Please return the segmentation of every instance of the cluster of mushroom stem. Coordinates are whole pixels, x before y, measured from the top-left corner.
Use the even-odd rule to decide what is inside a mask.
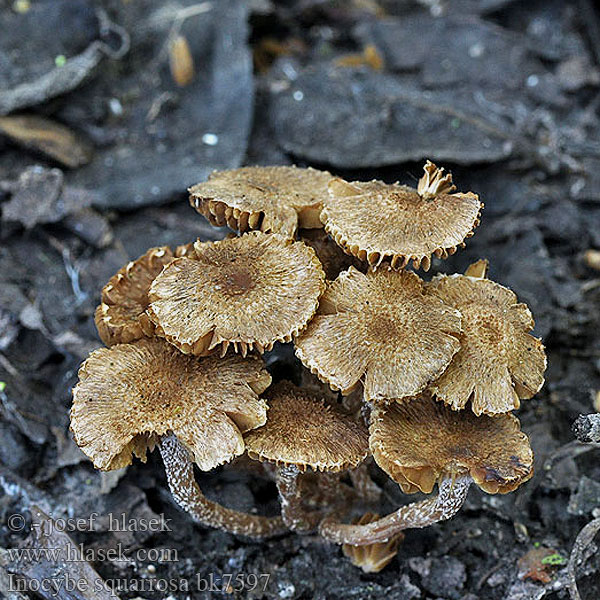
[[[344,503],[329,511],[319,510],[307,510],[298,484],[301,473],[295,465],[278,468],[276,480],[281,504],[281,516],[268,517],[232,510],[205,498],[201,491],[195,478],[193,464],[186,449],[170,434],[162,438],[159,445],[169,487],[174,499],[181,508],[190,514],[197,523],[253,538],[266,538],[282,534],[289,530],[299,533],[308,533],[317,530],[324,539],[334,543],[361,546],[385,542],[407,529],[422,528],[451,518],[459,511],[467,497],[467,493],[473,481],[469,475],[448,475],[441,480],[438,494],[434,497],[402,506],[395,512],[366,524],[345,524],[338,519],[348,513],[348,505]],[[322,477],[323,485],[332,484],[332,478]],[[347,494],[342,500],[348,500]]]
[[[199,524],[222,529],[230,533],[255,538],[266,538],[282,534],[290,530],[299,533],[308,533],[317,530],[323,538],[334,543],[361,546],[385,542],[407,529],[426,527],[454,516],[462,507],[473,479],[468,475],[448,476],[440,481],[438,494],[431,498],[405,505],[388,515],[366,524],[346,524],[339,521],[348,511],[346,503],[328,511],[306,509],[298,482],[301,473],[296,466],[280,467],[277,472],[276,482],[281,504],[281,516],[268,517],[232,510],[207,499],[200,489],[195,477],[193,463],[187,451],[172,433],[163,437],[159,444],[169,487],[175,501],[184,510]],[[333,484],[331,478],[322,475],[322,481],[325,486]],[[341,499],[348,500],[347,494]],[[334,483],[337,492],[339,486]]]
[[[415,271],[456,253],[478,224],[483,205],[476,194],[457,192],[451,175],[427,160],[417,189],[378,181],[345,181],[325,171],[292,167],[252,167],[213,173],[207,181],[190,188],[190,204],[216,226],[228,225],[242,234],[213,242],[196,241],[176,248],[153,248],[118,271],[104,287],[94,321],[105,347],[92,352],[80,369],[71,412],[71,426],[75,441],[100,470],[123,468],[158,445],[172,497],[197,523],[257,539],[289,533],[318,533],[321,539],[341,545],[353,563],[368,571],[379,570],[393,558],[405,529],[426,527],[457,514],[472,484],[489,493],[509,493],[532,476],[533,454],[513,410],[542,387],[546,360],[543,344],[529,332],[535,327],[530,311],[512,291],[487,278],[488,261],[477,261],[464,274],[442,275],[425,282]],[[193,470],[209,471],[238,459],[261,464],[278,489],[280,514],[272,516],[236,511],[204,497]],[[379,468],[408,495],[419,491],[431,495],[382,517],[370,511],[356,518],[358,507],[376,509],[382,493],[368,472]],[[261,355],[278,344],[293,344],[302,385],[272,380]]]

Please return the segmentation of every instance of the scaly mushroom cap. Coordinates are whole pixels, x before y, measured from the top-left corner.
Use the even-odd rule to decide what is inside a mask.
[[[205,356],[218,346],[224,354],[230,344],[244,355],[252,347],[260,352],[270,349],[276,341],[288,342],[305,326],[315,313],[319,299],[325,287],[323,270],[313,250],[302,243],[274,234],[252,232],[239,237],[213,242],[198,242],[195,246],[195,259],[182,258],[174,259],[154,281],[150,289],[148,314],[157,327],[156,332],[186,353]]]
[[[508,414],[492,417],[485,416],[477,417],[471,412],[456,412],[426,395],[404,405],[394,404],[383,406],[376,405],[371,413],[370,436],[370,447],[377,464],[400,485],[405,493],[420,491],[430,493],[436,483],[442,478],[470,474],[477,485],[487,493],[507,493],[513,491],[533,475],[533,455],[527,436],[521,432],[518,418]]]
[[[488,279],[463,275],[437,276],[427,287],[427,291],[460,311],[463,316],[462,324],[461,347],[446,371],[430,388],[436,397],[456,410],[462,410],[470,399],[473,413],[492,415],[508,412],[519,407],[519,399],[531,398],[543,386],[546,358],[542,342],[528,333],[535,325],[529,308],[524,303],[518,303],[516,295],[510,290]]]
[[[173,260],[173,254],[169,248],[165,246],[150,249],[145,254],[121,268],[109,281],[103,289],[101,296],[101,303],[95,311],[95,322],[100,337],[105,344],[109,346],[119,343],[128,343],[153,334],[154,326],[145,313],[148,303],[148,293],[151,283],[162,270],[164,266]]]
[[[266,403],[258,397],[270,384],[271,379],[259,357],[242,358],[234,355],[219,359],[215,357],[200,359],[186,356],[162,340],[154,338],[97,350],[91,353],[79,370],[79,382],[73,390],[73,405],[71,411],[71,427],[76,442],[98,469],[109,470],[121,468],[131,463],[132,453],[142,460],[160,436],[172,431],[190,452],[200,469],[207,471],[230,460],[244,452],[242,433],[266,422]]]
[[[321,300],[319,311],[307,328],[296,340],[296,353],[304,365],[335,389],[346,395],[363,379],[365,400],[398,400],[416,395],[444,371],[459,348],[460,313],[440,300],[423,294],[423,281],[414,273],[403,271],[370,271],[364,274],[351,267],[329,285]]]
[[[432,254],[441,259],[454,253],[459,246],[463,247],[465,239],[473,235],[473,230],[479,223],[480,212],[483,206],[476,193],[453,193],[455,189],[450,174],[443,175],[443,171],[428,161],[425,166],[425,174],[421,179],[417,190],[398,184],[388,184],[376,180],[368,182],[347,182],[339,178],[333,179],[329,185],[329,198],[325,203],[321,216],[326,230],[344,250],[375,267],[385,262],[395,269],[402,269],[412,260],[415,268],[423,267],[426,272],[430,267]]]
[[[322,265],[328,280],[333,280],[343,271],[353,266],[360,271],[363,265],[358,259],[344,252],[326,232],[322,229],[303,229],[298,232],[299,239],[312,248],[315,252]]]
[[[267,421],[265,425],[246,434],[245,441],[247,452],[252,459],[274,463],[281,466],[295,466],[304,472],[308,467],[320,471],[337,472],[357,467],[368,456],[368,434],[364,426],[339,410],[336,406],[327,405],[322,398],[311,394],[287,382],[283,382],[270,389],[267,395],[269,405]]]
[[[271,166],[269,167],[246,167],[233,170],[212,172],[207,182],[197,184],[189,188],[191,204],[215,226],[229,225],[233,229],[243,232],[253,229],[278,233],[293,238],[298,227],[311,228],[322,228],[319,218],[323,202],[328,195],[327,186],[332,177],[330,173],[310,168],[299,168],[292,166]]]

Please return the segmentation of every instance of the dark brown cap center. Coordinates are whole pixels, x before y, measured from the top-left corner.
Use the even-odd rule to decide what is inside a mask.
[[[223,274],[222,283],[221,283],[223,291],[227,294],[235,296],[244,294],[254,288],[255,283],[248,269],[242,267],[230,270]]]
[[[387,314],[384,312],[375,315],[375,316],[370,323],[370,337],[382,342],[388,342],[392,339],[396,340],[403,337],[406,332],[407,326],[403,319],[399,315]]]

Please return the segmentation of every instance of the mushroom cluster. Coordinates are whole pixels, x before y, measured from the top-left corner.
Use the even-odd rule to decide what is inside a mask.
[[[511,290],[487,278],[487,261],[477,261],[463,274],[439,275],[426,282],[414,271],[454,253],[474,231],[483,205],[475,193],[457,193],[450,174],[428,161],[416,189],[380,181],[348,182],[322,171],[292,167],[249,167],[217,173],[190,189],[190,203],[215,226],[227,225],[239,233],[217,242],[198,241],[176,248],[153,248],[121,269],[105,286],[94,318],[105,348],[94,351],[82,365],[73,395],[71,426],[75,441],[99,470],[123,468],[158,446],[173,497],[198,523],[257,538],[288,532],[318,532],[323,539],[344,545],[344,553],[365,570],[380,570],[394,556],[404,529],[424,527],[452,516],[462,507],[471,483],[490,494],[511,492],[532,476],[533,457],[529,442],[512,411],[542,388],[546,359],[542,342],[531,335],[533,316]],[[203,497],[194,474],[194,466],[206,472],[236,460],[276,482],[282,511],[274,516],[239,512]],[[378,467],[405,492],[431,495],[381,518],[372,512],[356,514],[378,499],[380,489],[370,477]],[[293,344],[302,374],[298,382],[273,381],[261,356],[277,343]]]

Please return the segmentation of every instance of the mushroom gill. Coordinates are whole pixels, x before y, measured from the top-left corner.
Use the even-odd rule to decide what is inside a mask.
[[[481,489],[489,493],[507,493],[513,491],[533,475],[533,455],[526,435],[521,432],[518,419],[511,415],[501,415],[496,417],[476,416],[470,411],[456,412],[426,395],[404,405],[375,406],[371,414],[370,435],[370,447],[377,464],[408,493],[419,491],[431,493],[435,484],[445,478],[469,475]]]
[[[99,335],[103,342],[109,346],[119,343],[128,343],[153,334],[154,326],[145,312],[148,305],[148,293],[151,283],[167,264],[173,260],[173,254],[167,246],[150,248],[146,253],[137,259],[128,263],[117,272],[104,287],[101,294],[101,303],[95,311],[95,322]]]
[[[332,177],[330,173],[310,168],[300,168],[293,166],[278,166],[260,167],[242,167],[234,170],[213,172],[209,177],[208,181],[189,187],[190,204],[212,224],[218,226],[228,225],[233,229],[242,232],[255,229],[265,232],[275,232],[290,237],[294,236],[298,227],[309,228],[322,228],[319,218],[323,202],[327,196],[327,185]]]

